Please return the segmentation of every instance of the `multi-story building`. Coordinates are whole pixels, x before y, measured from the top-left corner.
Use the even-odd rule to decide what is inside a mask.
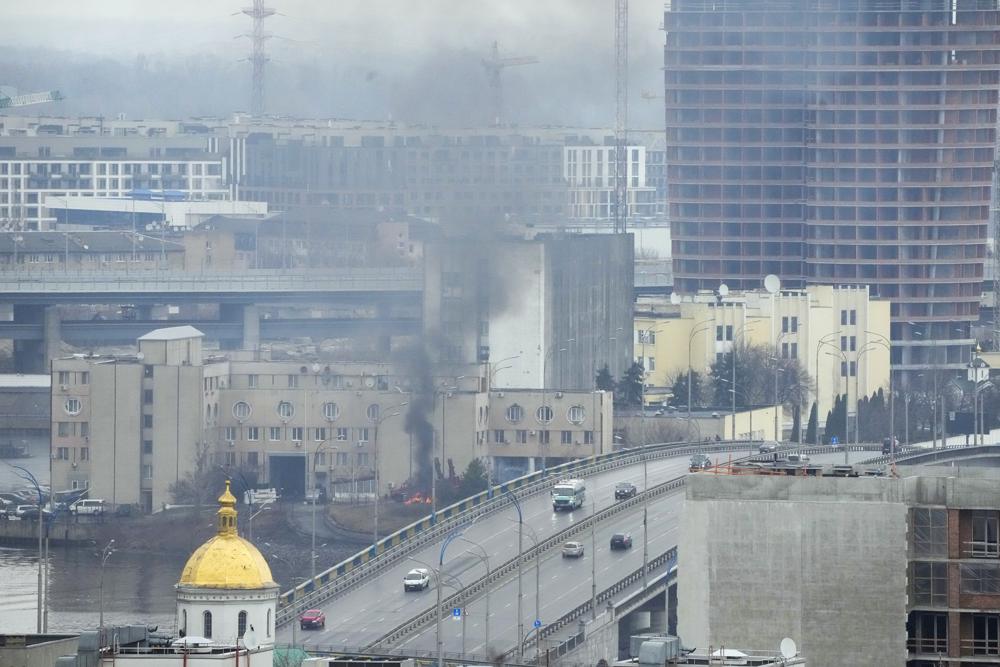
[[[970,325],[978,316],[989,212],[1000,75],[1000,7],[994,2],[936,0],[883,3],[878,0],[753,0],[747,1],[675,0],[665,13],[665,97],[669,200],[676,288],[685,294],[727,283],[732,289],[753,289],[764,274],[776,274],[790,287],[814,283],[870,285],[874,295],[892,300],[893,365],[900,369],[960,368],[969,359]]]
[[[848,411],[853,415],[857,398],[871,395],[881,388],[888,389],[890,368],[889,359],[889,301],[873,297],[866,287],[812,285],[804,289],[782,290],[772,295],[760,290],[730,292],[725,297],[703,291],[676,304],[667,299],[648,297],[640,299],[636,307],[634,342],[635,359],[646,369],[648,384],[657,387],[669,387],[678,375],[686,374],[689,368],[705,377],[712,363],[739,345],[758,345],[771,349],[776,357],[799,360],[800,367],[810,375],[810,402],[817,401],[818,415],[827,415],[837,394],[848,394]],[[687,396],[673,398],[673,405],[687,405]]]
[[[446,474],[452,464],[459,475],[473,458],[482,459],[499,480],[537,468],[544,457],[550,464],[612,450],[612,397],[604,392],[518,390],[486,391],[485,367],[466,366],[463,372],[443,369],[426,383],[434,395],[418,401],[412,392],[418,384],[406,368],[380,363],[262,360],[259,353],[238,352],[202,359],[201,333],[189,326],[154,330],[138,340],[138,354],[111,356],[77,356],[53,361],[52,428],[53,488],[89,488],[92,495],[115,505],[136,504],[148,511],[171,501],[170,486],[209,465],[237,469],[294,497],[315,484],[332,491],[348,488],[355,493],[372,494],[375,466],[383,494],[413,478],[435,457]],[[425,444],[405,430],[412,419],[426,422],[431,437]],[[427,408],[423,414],[410,413],[419,405]]]
[[[905,665],[916,667],[1000,664],[1000,500],[996,472],[988,468],[936,467],[901,467],[897,478],[694,475],[688,479],[678,569],[684,573],[678,585],[679,634],[688,642],[730,646],[752,641],[775,645],[784,635],[794,638],[812,666]]]

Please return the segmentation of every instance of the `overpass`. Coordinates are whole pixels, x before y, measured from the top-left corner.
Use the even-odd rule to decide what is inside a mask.
[[[339,646],[418,653],[435,650],[436,593],[433,583],[429,590],[404,594],[401,580],[409,568],[435,566],[444,553],[442,608],[463,607],[467,613],[465,623],[448,621],[442,627],[443,651],[471,654],[470,660],[511,653],[518,643],[515,637],[528,635],[536,618],[542,626],[530,639],[558,640],[560,645],[579,640],[578,621],[595,617],[609,602],[617,606],[627,598],[641,604],[643,595],[661,592],[670,578],[678,541],[679,519],[689,455],[708,451],[720,463],[733,456],[746,456],[752,444],[739,442],[708,445],[659,445],[594,457],[522,478],[494,493],[475,497],[408,528],[282,596],[279,624],[293,623],[278,639],[295,639],[295,619],[301,610],[317,606],[327,612],[327,628],[297,638],[299,643],[332,648]],[[586,478],[588,496],[584,507],[570,513],[553,513],[547,492],[555,479],[569,476]],[[562,559],[559,546],[568,539],[583,541],[587,554],[580,560]],[[631,481],[642,491],[636,498],[615,502],[612,489],[618,481]],[[610,551],[610,535],[616,532],[632,533],[634,544],[630,551]],[[812,449],[814,462],[842,462],[842,450]],[[525,528],[523,557],[518,558],[518,513],[511,495],[515,493]],[[643,508],[645,503],[650,528],[645,569],[643,565]],[[523,570],[520,623],[518,615],[518,564]],[[487,645],[486,604],[490,604],[489,645]],[[854,461],[871,455],[864,451],[850,452]],[[489,574],[482,554],[489,554]]]
[[[271,338],[311,335],[350,335],[357,332],[387,336],[399,332],[412,332],[419,323],[393,318],[393,307],[418,305],[422,300],[423,276],[419,268],[352,268],[312,270],[257,270],[242,272],[186,272],[171,270],[64,272],[27,269],[10,275],[0,274],[0,303],[13,306],[13,319],[0,324],[0,336],[14,340],[18,372],[44,371],[48,360],[58,355],[58,342],[110,342],[131,341],[153,328],[189,322],[228,347],[256,348],[262,336]],[[135,306],[142,321],[150,320],[152,306],[205,303],[219,304],[219,319],[213,322],[157,321],[151,326],[144,322],[118,320],[61,322],[57,306],[79,304],[114,304]],[[261,321],[257,307],[265,304],[348,305],[362,304],[374,307],[381,329],[361,324],[359,329],[345,321]]]

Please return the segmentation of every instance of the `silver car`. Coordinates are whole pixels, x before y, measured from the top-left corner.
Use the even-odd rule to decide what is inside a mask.
[[[565,542],[562,548],[561,553],[563,558],[581,558],[584,554],[584,547],[583,543],[574,541]]]

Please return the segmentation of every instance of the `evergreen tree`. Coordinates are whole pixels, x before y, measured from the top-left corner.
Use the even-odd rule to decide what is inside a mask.
[[[687,406],[688,400],[688,373],[684,372],[677,375],[671,387],[671,392],[673,396],[672,404],[676,406],[681,405]],[[690,392],[692,408],[701,404],[702,376],[696,371],[692,371],[690,377],[691,387]]]
[[[811,408],[806,431],[805,442],[811,444],[816,442],[818,427],[818,407],[816,402],[814,402]]]
[[[616,388],[618,401],[621,405],[634,407],[641,406],[645,371],[643,366],[636,361],[627,369],[618,383]]]
[[[801,436],[801,419],[800,408],[797,404],[793,409],[793,421],[792,430],[790,436],[790,440],[798,442]],[[775,436],[780,438],[780,433]]]
[[[614,391],[615,387],[615,383],[607,364],[603,365],[596,375],[595,381],[596,389],[603,391]]]

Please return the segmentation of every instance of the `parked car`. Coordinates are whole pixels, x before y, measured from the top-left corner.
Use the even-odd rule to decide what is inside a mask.
[[[789,454],[786,459],[787,463],[792,464],[806,464],[810,462],[810,456],[803,454]]]
[[[582,542],[570,541],[563,544],[561,554],[563,558],[578,558],[584,556],[584,546]]]
[[[23,519],[37,519],[39,510],[38,505],[17,505],[13,513],[16,517]],[[43,508],[42,513],[44,518],[51,516],[51,512]]]
[[[404,578],[404,591],[424,590],[428,588],[430,583],[430,571],[424,568],[417,568],[408,572]]]
[[[321,629],[325,628],[325,615],[323,611],[316,609],[306,610],[301,616],[299,620],[301,629]]]
[[[767,441],[760,445],[759,449],[759,453],[763,454],[776,452],[779,447],[778,443],[774,441]]]
[[[103,499],[82,499],[76,501],[69,506],[70,512],[80,515],[90,514],[93,515],[102,515],[105,510],[105,503]]]
[[[616,500],[631,498],[635,496],[637,492],[635,485],[629,482],[620,482],[615,485],[614,496]]]
[[[701,454],[696,454],[691,457],[689,468],[690,473],[705,470],[711,467],[711,460],[707,455]]]
[[[632,548],[632,536],[627,533],[614,533],[610,540],[610,550],[626,550]]]

